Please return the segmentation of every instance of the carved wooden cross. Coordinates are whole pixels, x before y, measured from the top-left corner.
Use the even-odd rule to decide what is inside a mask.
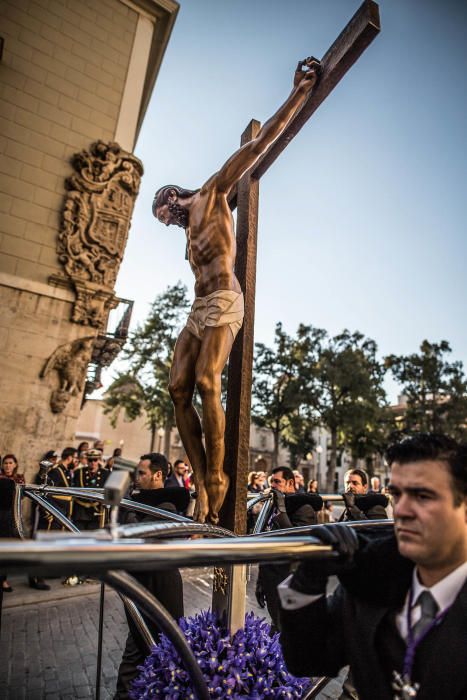
[[[237,254],[235,272],[245,296],[245,315],[243,325],[233,346],[229,361],[225,435],[226,449],[224,468],[231,478],[229,493],[221,511],[221,524],[237,534],[244,534],[246,529],[247,478],[249,462],[250,415],[254,333],[254,323],[259,179],[260,179],[380,31],[379,10],[377,3],[372,0],[365,0],[361,6],[321,60],[321,71],[319,83],[311,92],[307,100],[283,133],[269,150],[241,180],[237,189],[230,197],[231,209],[237,208]],[[260,123],[252,119],[241,138],[242,145],[255,137],[260,128]],[[213,605],[219,610],[223,608],[222,601],[214,597]]]

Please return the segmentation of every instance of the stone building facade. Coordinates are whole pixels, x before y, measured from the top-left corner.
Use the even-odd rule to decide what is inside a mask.
[[[39,456],[50,447],[60,448],[72,442],[82,399],[87,365],[96,352],[96,337],[105,333],[109,311],[117,305],[114,286],[126,239],[143,166],[132,153],[179,6],[173,0],[2,0],[0,31],[3,47],[0,66],[0,454],[15,452],[27,477],[35,471]]]

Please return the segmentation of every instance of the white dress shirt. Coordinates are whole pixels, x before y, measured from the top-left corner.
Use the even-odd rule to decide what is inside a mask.
[[[411,587],[413,592],[412,598],[411,624],[413,628],[421,617],[421,607],[417,602],[420,595],[423,591],[429,591],[438,605],[438,614],[451,606],[462,588],[467,578],[467,561],[462,564],[436,584],[429,588],[421,584],[419,580],[416,567],[413,572],[412,583]],[[407,621],[407,608],[409,604],[409,591],[406,596],[402,610],[396,616],[396,626],[402,638],[406,641],[408,636]]]

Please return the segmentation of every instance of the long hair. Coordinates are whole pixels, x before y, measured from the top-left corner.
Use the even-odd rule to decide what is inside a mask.
[[[153,215],[156,216],[156,209],[161,206],[167,203],[170,196],[174,194],[180,198],[186,198],[190,197],[199,191],[199,188],[195,190],[188,190],[175,185],[166,185],[157,190],[153,199],[152,210]]]
[[[18,461],[15,455],[11,453],[4,455],[2,459],[2,472],[3,470],[3,464],[6,459],[11,459],[15,462],[15,466],[13,470],[13,475],[16,475],[18,470]]]

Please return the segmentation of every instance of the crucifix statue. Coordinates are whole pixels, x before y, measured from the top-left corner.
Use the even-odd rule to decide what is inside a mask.
[[[185,229],[189,262],[195,278],[195,300],[186,323],[177,340],[171,369],[169,389],[174,405],[177,426],[185,449],[193,469],[197,493],[196,520],[218,524],[220,511],[229,486],[229,477],[223,468],[225,449],[224,443],[225,417],[221,401],[221,374],[226,364],[236,336],[242,325],[244,313],[244,303],[242,289],[234,271],[236,256],[236,243],[233,218],[229,204],[229,197],[242,178],[269,150],[303,106],[317,82],[319,63],[316,59],[308,58],[300,62],[295,72],[292,91],[286,101],[258,132],[256,136],[237,150],[219,170],[199,190],[187,190],[169,184],[157,190],[153,204],[153,214],[165,225],[176,225]],[[203,413],[203,426],[192,402],[195,386],[201,398]]]
[[[365,0],[321,59],[318,83],[316,72],[317,64],[301,65],[290,97],[263,129],[257,120],[251,120],[241,138],[242,147],[200,190],[191,191],[172,186],[161,188],[155,195],[153,213],[166,224],[177,224],[186,229],[189,257],[195,276],[196,300],[189,320],[178,341],[172,370],[171,387],[180,434],[195,471],[199,494],[197,515],[199,520],[217,523],[222,502],[221,524],[239,534],[244,534],[246,525],[246,485],[248,468],[255,292],[259,180],[324,101],[380,31],[379,8],[375,0]],[[220,374],[231,349],[227,395],[225,442],[224,448],[224,415],[220,403]],[[201,423],[190,402],[198,380],[201,391],[206,448],[203,448]],[[235,239],[229,207],[237,210],[237,230]],[[241,328],[242,300],[241,289],[245,296],[243,325]],[[216,361],[209,366],[204,359],[210,358]]]

